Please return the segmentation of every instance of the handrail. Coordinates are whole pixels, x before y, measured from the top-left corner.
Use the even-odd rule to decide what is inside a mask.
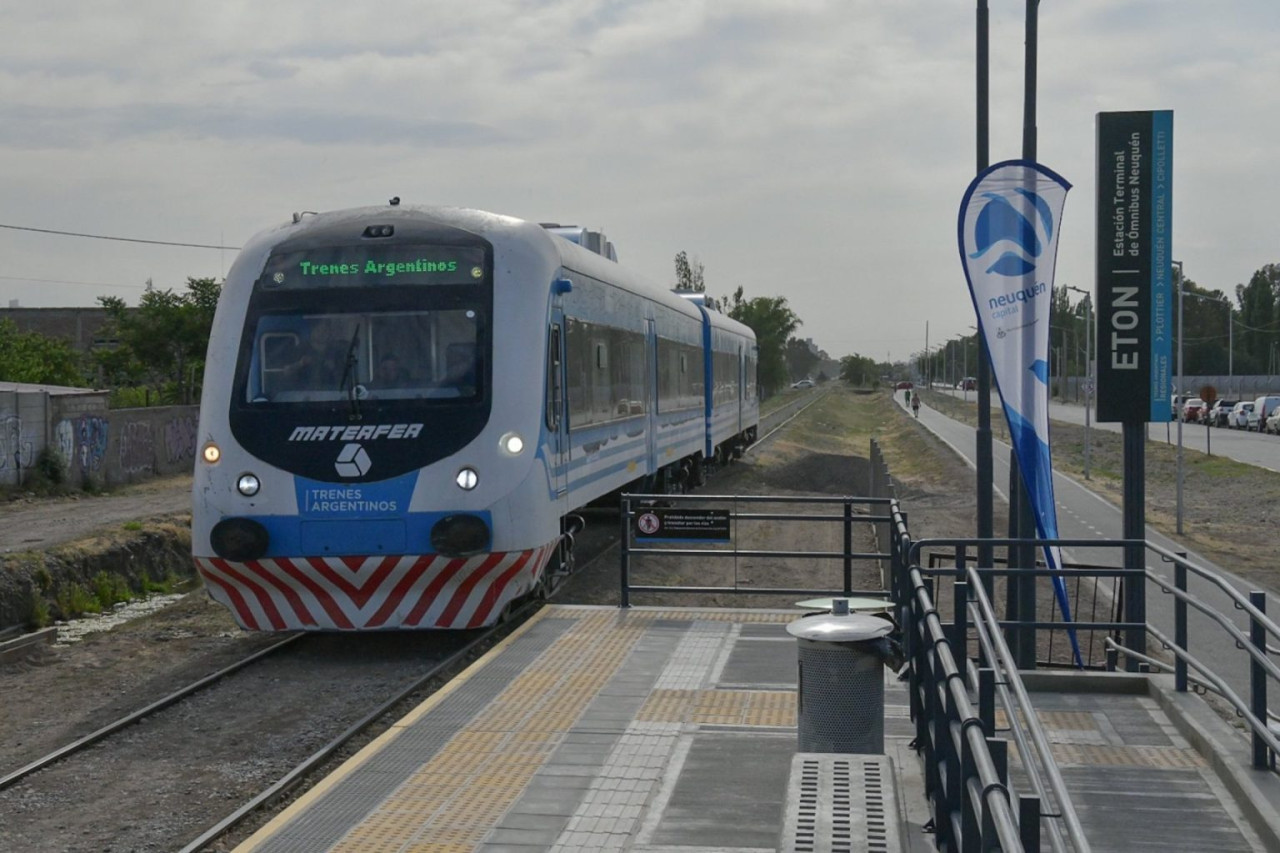
[[[913,567],[910,572],[914,600],[921,610],[920,618],[929,636],[929,650],[936,658],[942,671],[941,684],[926,686],[931,690],[945,688],[959,723],[961,736],[968,743],[970,760],[974,763],[978,780],[982,787],[981,794],[984,815],[994,828],[1002,850],[1018,851],[1023,849],[1008,787],[1001,779],[986,743],[980,720],[970,704],[964,676],[957,667],[939,617],[917,567]],[[954,740],[953,723],[947,732]],[[943,816],[937,815],[934,823]],[[949,813],[945,819],[952,820]]]
[[[1245,651],[1275,679],[1280,682],[1280,667],[1267,658],[1263,651],[1253,646],[1248,636],[1237,626],[1215,609],[1202,603],[1195,597],[1169,584],[1163,577],[1147,569],[1146,576],[1166,593],[1187,603],[1219,625],[1236,641],[1237,645]],[[1265,615],[1250,604],[1248,609],[1252,614],[1263,617],[1259,621],[1265,620]],[[1148,624],[1148,633],[1157,634],[1156,629]],[[1206,671],[1198,667],[1202,673]]]
[[[1211,682],[1215,692],[1229,702],[1235,709],[1237,714],[1248,721],[1256,736],[1260,737],[1273,752],[1280,752],[1280,741],[1264,722],[1251,712],[1247,704],[1222,678],[1211,671],[1201,662],[1153,626],[1148,626],[1148,632],[1157,639],[1167,648],[1185,660],[1205,678]],[[1130,655],[1130,650],[1116,642],[1111,638],[1107,638],[1105,642],[1108,648],[1115,648]]]
[[[1216,574],[1191,562],[1187,558],[1153,543],[1146,542],[1147,549],[1161,555],[1166,561],[1181,565],[1188,570],[1217,586],[1232,599],[1237,608],[1246,611],[1271,633],[1280,636],[1280,627],[1263,612],[1253,605],[1246,597]]]
[[[1009,648],[998,626],[999,622],[978,572],[971,567],[966,574],[969,590],[982,617],[974,621],[981,640],[983,632],[996,655],[988,654],[988,661],[999,661],[1004,677],[998,686],[1005,695],[1011,731],[1018,735],[1012,704],[1007,701],[1008,688],[1012,688],[1019,708],[1034,710]],[[1049,786],[1060,811],[1063,823],[1074,848],[1082,853],[1091,849],[1084,832],[1083,826],[1067,793],[1066,784],[1052,754],[1052,747],[1035,713],[1023,713],[1035,752],[1049,778]],[[1061,839],[1057,832],[1057,824],[1051,821],[1049,825],[1054,850],[1060,849]],[[1034,789],[1039,782],[1038,772],[1033,770],[1030,762],[1023,760]],[[1024,740],[1019,739],[1018,748],[1026,756]],[[1037,795],[1043,797],[1043,791],[1038,789]]]

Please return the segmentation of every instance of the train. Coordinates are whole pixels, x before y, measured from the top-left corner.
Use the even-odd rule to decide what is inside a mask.
[[[709,306],[648,282],[619,264],[615,247],[599,231],[534,222],[473,209],[402,205],[394,198],[386,205],[298,215],[250,239],[228,271],[211,329],[202,390],[192,502],[192,555],[208,592],[246,630],[368,631],[398,629],[472,629],[496,623],[523,597],[541,593],[572,568],[572,544],[588,505],[609,501],[625,490],[662,495],[701,486],[710,468],[734,459],[758,437],[758,345],[751,329]]]

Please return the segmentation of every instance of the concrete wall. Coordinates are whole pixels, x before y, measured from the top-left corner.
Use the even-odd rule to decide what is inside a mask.
[[[107,487],[191,471],[195,460],[198,406],[178,406],[107,410],[107,392],[59,395],[43,390],[0,391],[0,486],[16,487],[26,483],[39,453],[47,447],[55,451],[63,463],[69,482],[80,487],[90,483]]]

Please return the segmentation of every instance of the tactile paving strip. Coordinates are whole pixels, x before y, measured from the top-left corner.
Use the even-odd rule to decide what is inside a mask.
[[[1164,746],[1103,746],[1097,745],[1052,743],[1051,747],[1056,760],[1061,765],[1126,766],[1160,768],[1197,768],[1205,766],[1203,758],[1192,749]]]
[[[796,695],[794,691],[694,690],[654,690],[636,718],[640,722],[690,723],[711,725],[796,727]]]
[[[614,672],[647,627],[641,620],[629,626],[615,624],[612,614],[585,615],[544,652],[461,731],[332,849],[347,853],[400,853],[409,844],[438,843],[478,844],[514,802],[571,725]]]

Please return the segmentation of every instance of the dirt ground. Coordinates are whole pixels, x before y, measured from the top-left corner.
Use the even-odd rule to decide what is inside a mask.
[[[160,517],[181,518],[190,514],[192,478],[189,474],[150,480],[102,494],[83,493],[65,497],[43,498],[17,492],[0,504],[0,554],[31,550],[45,550],[56,545],[88,538],[91,533],[120,528],[124,524]]]

